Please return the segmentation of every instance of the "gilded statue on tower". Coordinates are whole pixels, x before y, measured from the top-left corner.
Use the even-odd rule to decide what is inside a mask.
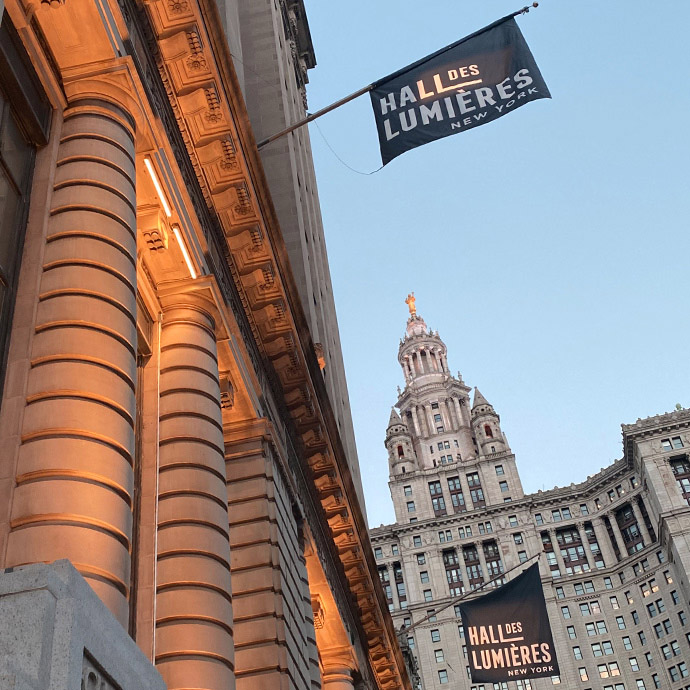
[[[414,296],[414,292],[410,292],[404,302],[408,305],[409,311],[411,316],[416,316],[416,307],[415,305],[416,299]]]

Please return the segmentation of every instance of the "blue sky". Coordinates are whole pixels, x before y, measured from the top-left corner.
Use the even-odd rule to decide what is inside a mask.
[[[467,385],[478,386],[500,415],[528,493],[580,481],[622,456],[620,424],[674,409],[676,402],[690,407],[689,229],[690,101],[689,2],[594,1],[562,2],[547,0],[518,21],[553,96],[530,104],[496,121],[403,154],[375,175],[358,175],[339,162],[325,142],[351,167],[366,173],[380,167],[376,129],[367,95],[309,125],[370,525],[393,522],[383,435],[398,386],[404,384],[396,353],[408,314],[404,299],[414,289],[418,311],[447,344],[452,372],[461,371]],[[315,110],[521,7],[519,2],[488,0],[482,2],[354,0],[345,3],[305,0],[318,64],[310,73],[309,104]]]

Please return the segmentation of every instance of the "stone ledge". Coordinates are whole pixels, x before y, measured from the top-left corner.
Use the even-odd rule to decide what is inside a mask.
[[[81,690],[83,678],[88,675],[92,683],[97,677],[98,687],[110,690],[165,690],[165,685],[158,672],[69,561],[63,560],[50,564],[33,564],[0,572],[0,686],[14,690]]]

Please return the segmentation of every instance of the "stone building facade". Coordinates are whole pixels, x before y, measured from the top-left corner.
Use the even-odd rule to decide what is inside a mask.
[[[364,507],[364,502],[346,379],[316,178],[308,127],[302,127],[260,148],[260,154],[290,261],[297,288],[323,370],[324,379],[360,502]],[[227,12],[235,5],[240,35],[233,53],[236,65],[243,75],[242,86],[255,137],[259,143],[307,117],[307,97],[308,71],[317,64],[303,0],[223,0]]]
[[[557,684],[573,690],[690,690],[690,454],[690,410],[679,410],[623,426],[623,458],[581,483],[525,496],[514,456],[494,408],[476,388],[470,401],[470,387],[450,373],[445,344],[414,310],[414,300],[398,357],[405,379],[386,431],[391,493],[397,522],[371,530],[372,543],[387,601],[403,643],[416,657],[423,690],[442,690],[445,685],[468,690],[543,690]],[[511,680],[504,684],[471,684],[457,601],[495,578],[492,588],[521,571],[520,565],[537,556],[560,666],[559,677]]]
[[[6,0],[0,26],[0,382],[0,687],[27,690],[231,689],[260,687],[301,690],[410,687],[376,571],[352,464],[339,425],[334,394],[327,389],[314,334],[300,292],[228,44],[242,35],[229,5],[208,0]]]

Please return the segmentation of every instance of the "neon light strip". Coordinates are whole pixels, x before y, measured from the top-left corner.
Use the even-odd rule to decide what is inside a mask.
[[[160,184],[150,159],[145,156],[144,161],[145,165],[150,175],[157,193],[162,204],[167,217],[171,218],[172,212],[168,203],[166,197]]]
[[[180,229],[178,225],[172,225],[173,232],[178,243],[181,249],[183,256],[192,279],[196,279],[197,275],[191,260],[188,250],[184,241],[181,234]]]

